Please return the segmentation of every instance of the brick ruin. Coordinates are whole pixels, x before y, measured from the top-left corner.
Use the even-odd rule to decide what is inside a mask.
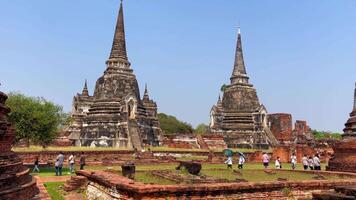
[[[293,128],[293,124],[292,115],[288,113],[276,113],[272,114],[268,114],[268,125],[270,129],[276,138],[280,143],[281,144],[305,144],[313,146],[317,145],[315,143],[315,141],[313,135],[309,126],[308,126],[306,121],[300,120],[296,120],[294,124],[294,130]]]
[[[260,183],[248,182],[223,182],[206,179],[193,184],[158,185],[154,184],[146,184],[129,179],[112,172],[82,170],[77,172],[78,176],[87,177],[88,183],[85,191],[88,198],[93,199],[101,198],[106,199],[132,199],[139,200],[190,199],[241,199],[279,199],[283,200],[292,199],[312,199],[312,193],[323,193],[339,186],[347,186],[356,183],[356,179],[355,174],[342,173],[336,172],[322,172],[308,171],[303,173],[315,173],[319,176],[328,175],[350,176],[350,179],[330,180],[289,181],[259,182]],[[157,172],[160,176],[179,180],[182,177],[176,177],[169,173]],[[290,192],[286,193],[286,188]]]
[[[173,148],[195,149],[223,149],[227,148],[227,145],[225,141],[223,136],[221,135],[208,134],[202,135],[193,134],[189,133],[190,134],[176,134],[164,135],[163,144],[163,146],[167,146]]]
[[[259,101],[256,90],[249,82],[249,78],[246,72],[243,56],[241,36],[239,28],[237,39],[234,68],[230,79],[230,83],[224,90],[222,99],[219,98],[217,104],[213,106],[211,110],[210,131],[213,133],[223,135],[228,146],[229,147],[254,148],[267,148],[272,145],[277,145],[278,143],[274,136],[267,126],[267,110]]]
[[[78,146],[125,147],[141,149],[145,145],[157,146],[161,144],[161,131],[159,122],[157,116],[157,107],[156,102],[149,98],[147,87],[145,89],[143,98],[141,100],[138,83],[128,60],[126,49],[123,8],[121,1],[111,52],[109,58],[106,62],[107,67],[103,75],[97,80],[93,96],[89,94],[86,81],[82,93],[75,96],[73,100],[73,108],[72,115],[73,121],[68,130],[70,139]]]
[[[329,162],[327,169],[333,171],[341,171],[356,172],[356,83],[355,85],[354,96],[353,109],[351,113],[350,112],[350,117],[345,124],[344,134],[341,136],[343,137],[342,141],[341,141],[334,145],[334,157]]]
[[[38,189],[36,185],[36,180],[29,174],[30,170],[23,166],[22,161],[18,155],[11,150],[15,137],[15,133],[11,125],[7,120],[7,115],[10,111],[9,108],[5,106],[5,102],[7,98],[5,94],[0,91],[0,200],[10,200],[14,199],[19,200],[26,200],[37,199]]]

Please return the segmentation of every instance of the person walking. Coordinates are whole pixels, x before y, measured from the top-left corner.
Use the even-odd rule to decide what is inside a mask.
[[[227,164],[227,169],[232,169],[232,158],[230,155],[227,160],[226,159],[225,164]]]
[[[63,152],[59,152],[61,153],[57,156],[55,164],[55,168],[56,176],[62,176],[62,170],[64,161],[64,157]]]
[[[37,156],[36,159],[34,163],[34,167],[32,172],[38,171],[37,172],[39,173],[40,172],[39,167],[39,159]]]
[[[282,166],[281,162],[280,157],[277,157],[276,161],[275,162],[275,168],[277,169],[281,169],[282,167]]]
[[[70,174],[74,172],[74,166],[75,162],[74,158],[75,158],[73,154],[72,153],[68,159],[69,165]]]
[[[81,152],[80,161],[80,170],[83,170],[85,165],[86,165],[84,152]]]
[[[304,170],[307,170],[309,166],[308,158],[307,155],[304,155],[302,158],[302,162]]]
[[[238,163],[238,169],[243,169],[243,166],[245,162],[245,160],[244,156],[240,154],[239,160]]]
[[[308,162],[309,168],[310,170],[314,170],[314,162],[312,156],[309,156]]]
[[[267,153],[268,152],[264,152],[264,154],[262,156],[262,160],[264,168],[267,169],[268,168],[270,159]]]
[[[291,165],[293,170],[296,168],[297,158],[294,152],[291,157]]]
[[[313,159],[314,166],[314,170],[321,170],[320,161],[319,156],[320,155],[316,154]]]

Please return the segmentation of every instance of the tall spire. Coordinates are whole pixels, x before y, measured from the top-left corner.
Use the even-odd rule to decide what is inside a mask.
[[[123,9],[122,0],[121,0],[119,12],[118,14],[116,27],[114,37],[111,51],[109,59],[118,59],[118,58],[122,59],[127,60],[126,46],[125,37],[124,22]]]
[[[145,85],[145,89],[144,93],[143,100],[149,100],[148,90],[147,87],[147,82]]]
[[[354,97],[354,104],[353,111],[356,111],[356,82],[355,84]]]
[[[85,78],[85,82],[84,87],[82,93],[83,96],[89,96],[88,88],[87,87],[87,81]]]
[[[248,83],[248,77],[247,75],[243,57],[242,44],[240,27],[238,27],[238,32],[236,48],[235,55],[235,59],[233,72],[231,78],[231,82],[232,84],[239,83]]]

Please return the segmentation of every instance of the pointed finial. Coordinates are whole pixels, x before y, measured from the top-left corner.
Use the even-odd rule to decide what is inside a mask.
[[[218,101],[219,100],[221,100],[221,97],[219,93]]]
[[[241,34],[240,26],[238,26],[238,34]]]
[[[89,96],[89,94],[87,86],[87,79],[85,79],[85,82],[84,87],[82,93],[82,95],[87,96]]]

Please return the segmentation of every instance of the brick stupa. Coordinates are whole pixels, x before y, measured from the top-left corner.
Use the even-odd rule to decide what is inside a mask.
[[[345,124],[344,132],[342,141],[334,146],[334,158],[330,160],[327,169],[333,171],[340,171],[355,172],[356,174],[356,83],[355,85],[353,109],[351,113],[350,112],[350,117]]]
[[[127,56],[124,23],[123,6],[121,2],[111,50],[109,58],[106,62],[106,69],[103,75],[97,79],[94,93],[91,97],[89,93],[86,81],[82,93],[75,96],[73,100],[73,110],[72,115],[73,121],[69,129],[69,138],[78,146],[107,147],[122,147],[135,148],[139,149],[146,145],[159,146],[162,139],[162,133],[157,115],[157,107],[156,102],[149,98],[147,87],[146,86],[143,98],[141,99],[137,80]]]
[[[219,98],[218,103],[211,108],[211,116],[210,129],[212,133],[223,135],[228,147],[251,148],[267,148],[272,145],[276,145],[279,143],[267,126],[267,110],[259,101],[256,90],[250,82],[249,84],[249,78],[247,74],[243,56],[241,35],[239,28],[238,32],[234,66],[229,86],[228,84],[224,91],[222,99]]]
[[[7,119],[7,115],[10,111],[10,109],[4,105],[7,98],[5,94],[0,91],[0,200],[30,200],[35,199],[39,191],[36,185],[36,181],[29,173],[29,169],[23,166],[22,160],[11,150],[13,142],[15,138],[14,130],[11,126]]]

